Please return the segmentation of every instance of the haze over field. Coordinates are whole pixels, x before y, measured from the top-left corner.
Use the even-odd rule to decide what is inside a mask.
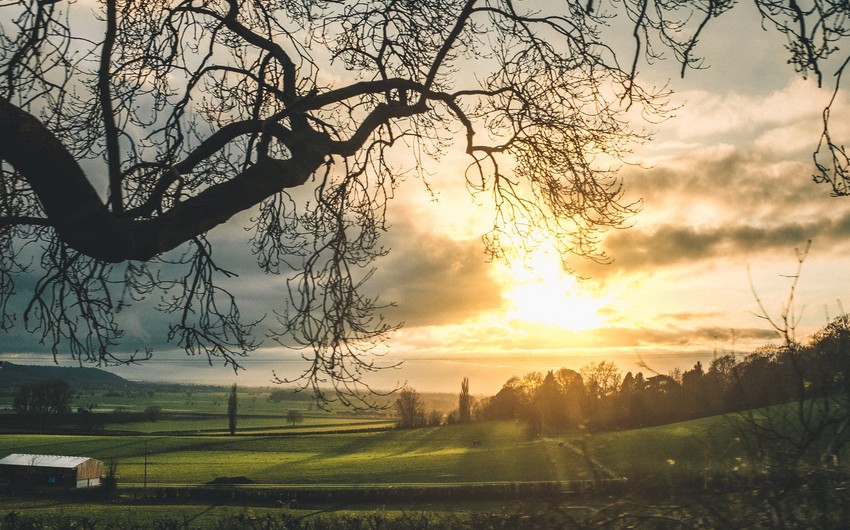
[[[708,31],[699,43],[710,67],[677,80],[673,62],[647,74],[661,86],[671,77],[675,103],[682,106],[670,120],[657,124],[655,141],[635,149],[632,166],[621,167],[628,198],[644,201],[630,228],[606,233],[603,246],[614,262],[605,266],[577,259],[570,263],[583,282],[560,270],[555,256],[541,251],[520,262],[486,263],[479,237],[493,222],[458,183],[467,164],[462,152],[449,153],[427,177],[427,185],[411,174],[392,202],[386,245],[392,252],[380,261],[370,289],[385,301],[398,304],[384,312],[388,320],[405,324],[380,350],[387,365],[404,362],[401,367],[369,378],[376,388],[406,382],[423,391],[456,391],[463,376],[469,376],[474,394],[494,392],[511,375],[560,367],[577,369],[591,360],[613,360],[624,370],[638,370],[641,361],[660,372],[711,359],[716,353],[743,352],[779,338],[758,316],[750,281],[768,309],[777,315],[788,294],[789,279],[796,269],[795,250],[813,241],[800,281],[797,307],[801,315],[798,338],[803,339],[850,305],[850,288],[844,279],[850,260],[850,200],[831,197],[829,187],[812,183],[811,153],[816,147],[822,125],[821,111],[831,95],[812,80],[795,78],[777,34],[761,32],[758,17],[745,18],[743,9],[734,10],[736,32],[721,24]],[[296,376],[304,367],[299,353],[268,344],[243,362],[245,369],[235,376],[229,368],[209,365],[204,357],[189,358],[166,343],[162,316],[141,306],[123,316],[130,339],[126,349],[153,347],[154,359],[141,365],[113,368],[115,372],[130,379],[266,385],[275,371],[282,377]],[[266,275],[238,261],[247,255],[246,235],[237,223],[217,228],[211,235],[223,265],[241,274],[230,282],[241,297],[242,313],[261,319],[270,299],[278,297],[285,280]],[[53,362],[48,351],[20,326],[0,340],[0,358],[26,364]],[[834,111],[831,124],[837,137],[850,134],[849,120]],[[839,92],[837,110],[850,108],[847,92]]]

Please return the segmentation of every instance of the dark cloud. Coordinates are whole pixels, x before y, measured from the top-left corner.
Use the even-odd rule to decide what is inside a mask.
[[[767,250],[803,244],[818,232],[817,227],[806,227],[794,225],[764,229],[749,226],[741,227],[726,227],[702,229],[664,225],[651,232],[634,230],[618,233],[606,239],[605,245],[611,255],[616,257],[614,268],[640,271],[652,268],[690,263],[722,256],[727,256],[761,250]]]
[[[376,289],[383,300],[396,302],[397,306],[386,311],[387,317],[391,320],[403,321],[406,327],[457,323],[485,311],[496,309],[503,305],[499,285],[491,276],[492,267],[487,263],[479,240],[459,241],[420,231],[409,225],[391,227],[389,238],[392,242],[392,249],[389,255],[380,261],[373,282],[372,289]]]
[[[712,311],[710,312],[687,312],[665,313],[657,315],[659,319],[666,319],[683,322],[721,317],[725,315],[725,313],[717,311]]]
[[[805,172],[810,167],[800,162],[770,164],[758,154],[729,149],[719,154],[695,154],[690,159],[679,159],[640,174],[633,173],[626,178],[630,193],[644,198],[644,211],[636,216],[633,228],[607,233],[602,246],[615,262],[610,266],[599,266],[591,263],[577,264],[578,273],[593,277],[602,277],[617,273],[650,272],[655,268],[688,265],[719,258],[730,259],[802,247],[811,239],[821,252],[846,250],[850,227],[850,201],[830,197],[827,188],[814,184]],[[694,220],[689,218],[690,208],[701,208],[713,213]],[[653,217],[666,219],[662,224],[644,221]]]
[[[707,326],[692,328],[672,327],[608,327],[591,331],[598,338],[597,346],[603,346],[617,348],[657,346],[672,347],[683,347],[698,346],[713,342],[730,344],[736,341],[754,341],[759,342],[774,339],[776,335],[775,331],[758,328],[729,328],[714,326]]]
[[[480,240],[454,240],[442,234],[429,233],[409,219],[401,218],[382,235],[382,245],[389,250],[389,254],[373,263],[376,269],[364,287],[370,295],[379,297],[378,304],[395,303],[395,307],[385,307],[380,311],[390,323],[403,322],[406,327],[455,323],[474,316],[480,312],[498,308],[502,303],[500,287],[491,275],[492,267],[486,261]],[[239,271],[239,277],[229,282],[239,299],[243,313],[258,318],[271,313],[272,309],[281,309],[285,302],[286,292],[285,277],[276,275],[268,275],[258,269],[245,235],[240,242],[234,234],[216,247],[217,255],[225,257],[225,266]]]
[[[376,270],[366,284],[366,289],[370,295],[379,297],[379,304],[396,304],[380,311],[390,323],[404,322],[405,327],[457,323],[484,311],[499,308],[502,303],[500,287],[491,275],[492,267],[488,264],[480,239],[454,240],[443,234],[427,232],[428,227],[417,224],[417,220],[405,217],[408,213],[402,210],[396,212],[393,225],[382,236],[381,245],[389,249],[389,254],[374,263]],[[229,282],[238,298],[244,314],[258,318],[271,313],[272,309],[281,309],[286,297],[285,277],[266,274],[259,270],[244,231],[231,228],[216,242],[215,255],[220,257],[223,267],[239,272],[239,277]],[[249,221],[240,218],[244,225]]]
[[[697,201],[710,201],[730,209],[737,209],[741,216],[795,217],[810,207],[837,209],[846,208],[843,200],[832,197],[829,186],[815,184],[811,177],[815,170],[809,157],[797,160],[777,159],[769,153],[726,146],[722,148],[693,152],[669,159],[650,169],[629,168],[622,173],[630,196],[644,198],[647,212],[672,202],[680,206]]]

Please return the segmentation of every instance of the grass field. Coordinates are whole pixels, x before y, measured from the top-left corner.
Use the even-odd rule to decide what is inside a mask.
[[[523,424],[511,421],[374,432],[209,436],[106,435],[96,436],[11,434],[0,437],[0,454],[19,452],[88,456],[118,463],[118,482],[126,487],[124,502],[64,501],[60,498],[0,498],[0,528],[5,517],[19,517],[23,524],[57,521],[57,529],[77,520],[78,528],[100,527],[122,528],[220,528],[224,521],[238,521],[234,528],[258,528],[273,520],[290,517],[303,522],[323,517],[340,518],[320,528],[331,528],[349,516],[357,521],[350,528],[385,528],[379,521],[432,513],[441,521],[457,517],[460,522],[474,513],[507,514],[543,513],[551,508],[551,499],[528,497],[501,499],[477,496],[415,498],[405,497],[389,502],[370,500],[349,503],[330,499],[284,511],[271,507],[268,500],[247,507],[240,501],[142,500],[133,502],[141,494],[147,459],[147,481],[152,493],[161,485],[203,484],[220,477],[246,477],[259,484],[325,487],[323,491],[332,491],[334,485],[363,488],[398,487],[424,491],[438,485],[559,481],[572,490],[570,482],[626,476],[630,494],[653,491],[671,499],[687,496],[695,478],[713,473],[734,473],[738,450],[727,420],[717,417],[645,429],[592,434],[578,431],[549,437],[537,437]],[[611,501],[604,491],[598,497],[564,498],[562,509],[591,514]],[[426,526],[436,528],[433,518]]]
[[[18,452],[88,456],[118,463],[119,481],[129,483],[144,481],[146,460],[148,483],[204,483],[219,477],[244,476],[258,483],[283,484],[341,484],[434,483],[522,481],[566,481],[618,477],[638,478],[725,473],[739,465],[734,438],[727,423],[718,417],[646,429],[590,434],[578,431],[549,438],[535,438],[522,422],[500,422],[406,430],[389,429],[393,423],[386,410],[357,415],[348,410],[320,411],[300,394],[277,393],[277,401],[270,400],[275,388],[240,388],[237,436],[228,436],[226,415],[227,389],[212,387],[174,387],[147,385],[121,391],[80,392],[73,403],[108,418],[121,416],[116,411],[135,413],[132,421],[105,424],[102,436],[7,434],[0,438],[0,455]],[[433,395],[431,405],[451,406],[452,395]],[[141,421],[148,407],[159,407],[158,421]],[[300,411],[304,421],[293,425],[285,420],[289,410]],[[382,432],[353,432],[386,428]]]
[[[119,482],[143,482],[146,447],[148,483],[204,483],[219,477],[245,476],[258,483],[285,484],[348,484],[561,481],[591,479],[594,475],[584,459],[567,445],[558,446],[558,440],[533,438],[523,425],[513,422],[499,422],[457,426],[447,426],[410,430],[394,430],[372,433],[308,434],[293,436],[94,436],[8,435],[0,439],[0,453],[26,452],[44,454],[83,455],[118,463]],[[473,447],[473,440],[480,440],[480,446]]]
[[[147,478],[149,483],[204,483],[219,477],[244,476],[258,483],[281,484],[348,484],[565,481],[622,476],[630,478],[725,472],[732,470],[737,463],[733,437],[723,433],[723,420],[712,418],[646,429],[590,435],[578,434],[539,439],[531,436],[524,426],[513,421],[370,433],[308,434],[289,436],[93,436],[7,435],[0,439],[0,453],[27,452],[43,454],[83,455],[118,463],[119,481],[127,483],[143,482],[147,449]],[[600,466],[594,469],[577,449],[583,449]],[[473,447],[473,440],[480,440],[480,446]]]
[[[733,472],[741,464],[742,452],[728,419],[718,416],[642,429],[592,434],[585,437],[586,450],[600,463],[633,480],[657,477],[669,478],[679,475],[715,475]]]
[[[487,422],[406,430],[394,429],[386,410],[357,415],[345,410],[321,411],[299,398],[270,402],[270,389],[244,389],[240,394],[237,435],[228,435],[225,409],[227,394],[222,389],[200,388],[179,391],[157,388],[153,391],[77,394],[75,405],[91,410],[105,418],[130,418],[117,423],[107,423],[99,435],[47,434],[5,434],[0,437],[0,454],[25,453],[87,456],[117,464],[118,482],[126,488],[123,504],[43,498],[0,498],[0,528],[10,513],[43,521],[79,521],[82,526],[93,520],[100,527],[164,528],[176,521],[188,528],[216,528],[225,520],[249,521],[282,516],[311,519],[327,512],[345,518],[348,509],[356,517],[401,517],[422,511],[442,514],[497,513],[532,513],[545,501],[531,496],[497,500],[481,495],[461,494],[461,498],[433,496],[422,502],[401,496],[387,506],[367,499],[352,504],[322,504],[283,513],[264,502],[252,507],[227,502],[160,504],[150,498],[141,506],[130,501],[145,493],[140,486],[145,480],[150,487],[204,484],[222,477],[246,477],[258,485],[316,488],[323,492],[353,486],[359,489],[404,488],[416,491],[434,491],[433,485],[471,490],[486,483],[504,484],[558,482],[572,492],[574,482],[626,478],[632,491],[674,492],[679,485],[690,487],[702,476],[732,473],[742,464],[731,428],[724,418],[711,418],[645,429],[602,433],[571,432],[539,437],[522,422]],[[161,408],[157,421],[144,421],[144,410],[155,405]],[[285,420],[288,410],[299,410],[304,420],[292,426]],[[450,407],[453,396],[442,397]]]
[[[470,513],[534,513],[546,509],[546,505],[540,501],[528,500],[490,502],[486,501],[441,503],[387,506],[381,505],[361,505],[354,507],[334,507],[330,509],[288,509],[284,511],[273,507],[194,504],[153,505],[69,503],[48,499],[30,499],[14,501],[0,499],[0,528],[7,528],[3,523],[13,518],[21,521],[20,528],[74,528],[193,529],[221,529],[235,522],[242,522],[236,528],[282,528],[300,528],[320,519],[330,521],[319,528],[338,530],[337,522],[353,521],[346,528],[387,528],[387,520],[408,520],[415,524],[395,526],[398,528],[455,528],[454,525],[445,526],[434,524],[434,520],[467,521]],[[28,519],[43,524],[36,526],[25,523]],[[282,521],[292,523],[284,527]]]

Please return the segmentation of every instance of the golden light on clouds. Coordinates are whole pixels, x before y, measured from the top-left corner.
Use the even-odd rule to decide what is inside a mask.
[[[550,252],[538,251],[518,263],[511,264],[505,273],[510,283],[503,295],[508,305],[507,316],[511,319],[538,324],[544,324],[568,330],[577,331],[588,330],[602,326],[605,322],[599,311],[607,304],[607,299],[598,297],[580,282],[562,270],[557,256]]]

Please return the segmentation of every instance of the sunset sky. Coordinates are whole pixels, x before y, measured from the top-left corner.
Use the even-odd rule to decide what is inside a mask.
[[[421,390],[459,391],[462,377],[470,377],[472,393],[494,393],[509,376],[562,367],[577,369],[591,360],[612,360],[625,370],[638,370],[642,361],[652,370],[689,369],[697,359],[707,365],[715,354],[743,353],[778,339],[767,322],[760,318],[750,281],[773,316],[779,316],[797,265],[795,251],[813,240],[799,285],[797,311],[801,315],[797,337],[802,340],[850,305],[850,286],[844,277],[850,268],[850,198],[831,198],[829,187],[813,184],[811,155],[820,136],[821,112],[831,93],[794,74],[786,59],[780,36],[761,31],[757,17],[748,18],[737,8],[702,39],[699,48],[711,67],[678,79],[675,63],[655,65],[644,77],[659,86],[670,80],[674,104],[682,106],[670,120],[654,125],[655,140],[634,150],[633,165],[622,168],[627,197],[643,201],[641,211],[631,219],[632,227],[606,233],[603,246],[614,261],[606,266],[576,259],[570,263],[585,280],[579,281],[559,270],[555,257],[540,251],[523,262],[486,263],[480,238],[489,221],[487,210],[477,206],[464,187],[463,170],[467,162],[462,152],[449,152],[428,178],[433,198],[419,178],[409,178],[398,191],[390,212],[391,227],[385,242],[391,253],[380,261],[370,289],[398,305],[385,315],[406,325],[382,347],[387,364],[404,361],[403,367],[373,376],[373,385],[386,387],[406,382]],[[165,330],[161,315],[137,310],[127,332],[156,351],[154,360],[144,365],[118,368],[113,371],[129,378],[260,385],[268,383],[273,368],[282,376],[295,375],[303,366],[297,355],[270,344],[246,360],[239,376],[221,366],[208,367],[204,358],[187,358],[164,343]],[[232,267],[240,271],[243,313],[262,315],[277,296],[283,281],[239,264],[237,257],[251,261],[244,231],[237,225],[218,228],[211,236]],[[46,359],[42,349],[18,329],[7,338],[0,358],[31,364]],[[831,126],[850,140],[849,121],[836,112]],[[841,93],[838,110],[850,109],[847,94]]]

